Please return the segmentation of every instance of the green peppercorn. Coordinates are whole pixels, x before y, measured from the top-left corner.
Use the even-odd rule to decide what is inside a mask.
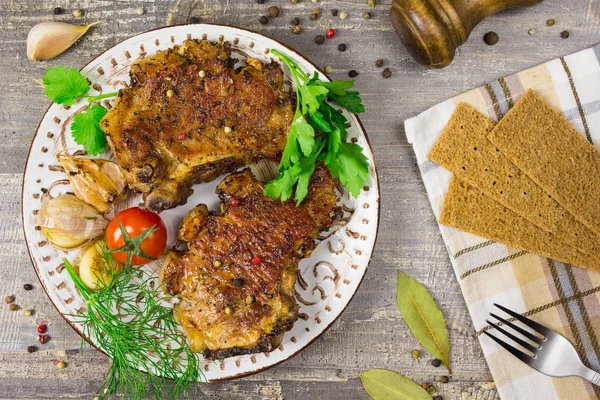
[[[64,369],[66,367],[66,363],[62,361],[61,361],[57,363],[57,367],[60,369]]]
[[[484,36],[484,42],[489,45],[493,45],[497,44],[499,40],[499,36],[494,32],[490,31],[492,32],[487,32]]]
[[[413,359],[419,359],[421,356],[421,352],[417,349],[411,351],[411,355]]]
[[[253,296],[249,295],[248,295],[245,300],[246,304],[248,304],[249,305],[254,303],[255,302],[255,298]]]
[[[374,7],[376,4],[376,0],[368,0],[368,4],[370,7]]]
[[[26,309],[28,310],[25,310],[25,316],[28,316],[29,317],[33,315],[34,314],[34,310],[30,309]]]
[[[371,18],[371,14],[369,12],[365,12],[364,14],[363,12],[363,18],[367,20]]]
[[[145,10],[143,7],[139,7],[138,9],[137,7],[136,13],[140,16],[144,15],[146,11]]]
[[[329,74],[333,72],[333,70],[332,66],[328,65],[326,67],[325,65],[324,71]]]
[[[534,35],[536,33],[536,29],[532,28],[528,30],[528,34],[530,35]]]
[[[444,383],[444,384],[449,382],[449,377],[447,376],[443,376],[440,378],[440,382],[443,383]]]
[[[553,26],[555,24],[555,20],[553,19],[549,19],[546,21],[546,25],[549,26]]]
[[[561,38],[565,39],[569,38],[570,34],[569,31],[565,30],[561,32],[560,35]]]
[[[436,388],[432,385],[431,385],[426,389],[429,394],[433,394],[437,392]]]
[[[325,37],[322,35],[317,35],[314,40],[314,42],[318,45],[322,45],[325,41]]]
[[[340,14],[339,12],[339,17],[342,21],[343,20],[347,19],[348,15],[349,14],[345,12],[341,12]]]
[[[298,2],[298,0],[291,0],[292,5],[293,4],[297,4]]]

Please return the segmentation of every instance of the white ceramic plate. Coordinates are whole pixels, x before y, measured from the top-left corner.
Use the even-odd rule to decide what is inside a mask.
[[[286,333],[279,348],[271,352],[227,358],[218,362],[202,361],[204,376],[197,379],[222,380],[254,373],[287,360],[319,337],[343,311],[360,285],[366,271],[376,239],[379,213],[379,189],[373,154],[363,129],[357,117],[344,113],[351,124],[347,134],[365,149],[365,154],[369,159],[369,180],[358,199],[349,198],[347,194],[341,196],[340,203],[345,211],[342,223],[329,233],[322,235],[322,240],[311,256],[300,263],[296,291],[301,314],[292,330]],[[85,99],[69,107],[52,104],[39,125],[29,152],[23,183],[23,218],[26,241],[32,262],[40,281],[51,301],[71,326],[81,334],[81,327],[69,315],[82,308],[85,304],[61,262],[62,257],[73,258],[76,251],[66,253],[55,249],[35,227],[34,219],[44,197],[71,191],[66,176],[58,169],[55,154],[66,147],[70,149],[79,148],[71,139],[69,126],[75,112],[85,106]],[[190,38],[206,39],[213,41],[229,41],[239,51],[263,61],[270,60],[269,49],[276,49],[294,58],[311,76],[317,70],[323,79],[328,79],[311,62],[287,46],[257,33],[242,29],[219,25],[197,24],[162,28],[137,35],[117,45],[100,55],[83,68],[82,72],[91,82],[95,91],[110,92],[123,87],[129,82],[129,67],[137,59],[171,47]],[[213,182],[195,186],[193,195],[186,205],[161,213],[169,229],[169,237],[174,239],[180,222],[189,209],[202,201],[215,209],[219,203],[214,190],[220,178]],[[117,211],[139,203],[139,195],[131,194],[127,200],[116,207]]]

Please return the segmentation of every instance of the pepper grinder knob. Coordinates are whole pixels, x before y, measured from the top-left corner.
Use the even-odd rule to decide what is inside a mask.
[[[442,68],[450,64],[454,57],[456,49],[466,41],[474,27],[485,18],[497,12],[508,8],[533,6],[544,0],[394,0],[391,9],[391,17],[393,25],[401,40],[407,49],[418,62],[424,65],[435,68]]]

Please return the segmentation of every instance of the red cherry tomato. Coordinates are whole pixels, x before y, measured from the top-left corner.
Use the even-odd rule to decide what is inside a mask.
[[[334,29],[331,28],[327,30],[326,34],[327,38],[331,39],[332,38],[335,36],[335,32]]]
[[[108,225],[106,232],[106,242],[109,250],[117,249],[125,245],[125,241],[118,223],[117,218],[126,230],[128,236],[132,239],[141,234],[152,227],[157,229],[145,239],[142,242],[140,246],[141,251],[153,258],[159,258],[163,253],[166,247],[167,237],[167,231],[164,223],[158,214],[137,207],[133,207],[120,212],[111,221]],[[142,265],[153,261],[137,255],[134,255],[132,259],[132,265]],[[122,263],[127,263],[127,254],[125,251],[112,253],[113,257],[118,261]]]

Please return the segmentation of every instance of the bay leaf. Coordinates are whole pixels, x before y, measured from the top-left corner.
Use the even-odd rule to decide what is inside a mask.
[[[448,334],[444,318],[435,301],[431,295],[424,286],[412,278],[398,270],[397,292],[396,295],[397,303],[403,318],[415,337],[425,348],[428,352],[441,361],[448,369],[451,372],[449,361],[449,347]]]
[[[375,400],[430,400],[433,398],[422,387],[410,379],[395,372],[383,369],[372,369],[362,372],[360,376],[362,383],[367,393]]]

